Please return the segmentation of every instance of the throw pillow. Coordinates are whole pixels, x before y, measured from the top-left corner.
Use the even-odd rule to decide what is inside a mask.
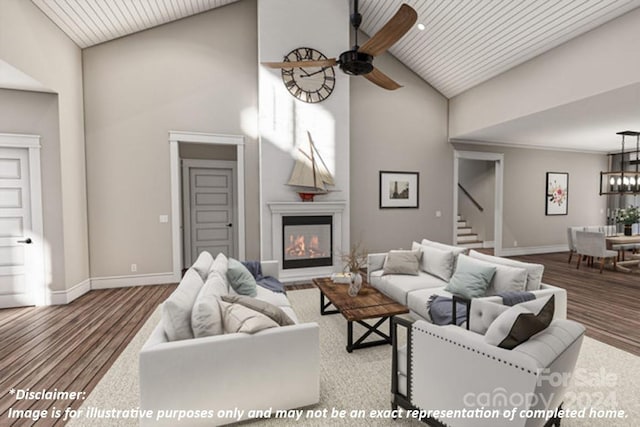
[[[525,290],[527,278],[527,269],[493,263],[482,259],[478,259],[469,255],[469,258],[475,262],[482,265],[495,267],[496,271],[486,292],[487,296],[495,295],[502,292],[521,292]]]
[[[486,343],[510,350],[529,339],[536,334],[547,328],[553,319],[555,307],[555,295],[549,297],[515,305],[498,316],[488,328],[484,338]]]
[[[256,290],[257,285],[256,280],[246,267],[240,262],[232,258],[229,258],[228,263],[228,267],[226,276],[231,287],[239,294],[254,297],[258,294]]]
[[[458,258],[455,272],[445,288],[446,291],[463,296],[468,299],[484,296],[495,273],[497,267],[481,263],[461,253]]]
[[[214,260],[211,266],[211,271],[210,269],[209,275],[216,272],[221,276],[223,280],[227,290],[228,291],[224,293],[228,293],[229,289],[229,282],[227,278],[228,264],[228,259],[223,253],[219,253]]]
[[[265,315],[276,322],[281,326],[291,325],[295,324],[284,312],[282,309],[268,302],[240,295],[229,295],[221,297],[222,300],[229,303],[237,303]]]
[[[420,264],[420,269],[437,277],[445,281],[449,281],[453,273],[454,257],[454,252],[431,246],[422,245],[416,242],[413,242],[412,247],[413,250],[420,250],[422,253]]]
[[[271,328],[279,326],[276,322],[266,316],[240,304],[234,304],[221,301],[219,303],[221,307],[223,323],[225,333],[233,333],[240,332],[252,334],[265,329]]]
[[[387,255],[383,267],[383,275],[392,274],[418,275],[419,271],[419,262],[421,254],[421,251],[397,250],[391,250]]]
[[[533,263],[527,263],[507,258],[493,256],[480,253],[474,250],[470,250],[469,256],[495,264],[527,269],[527,276],[525,290],[530,291],[539,290],[541,285],[542,278],[544,270],[544,265]]]
[[[206,251],[201,251],[197,259],[192,266],[193,269],[196,270],[201,277],[203,281],[206,281],[212,264],[214,260],[211,254]]]
[[[193,306],[203,284],[202,278],[194,269],[188,269],[177,288],[167,299],[162,305],[162,324],[169,341],[189,339],[194,337],[191,325],[191,315]]]
[[[213,274],[200,290],[193,307],[191,317],[191,322],[194,338],[218,335],[223,333],[222,315],[219,303],[219,288],[222,284],[222,278],[217,274]]]

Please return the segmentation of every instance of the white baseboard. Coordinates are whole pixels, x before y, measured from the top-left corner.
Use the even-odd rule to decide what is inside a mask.
[[[49,294],[47,303],[50,305],[58,305],[67,304],[71,302],[90,291],[92,289],[91,284],[91,279],[88,278],[72,287],[66,290],[60,291],[51,291]]]
[[[494,248],[495,246],[495,241],[483,241],[483,248]]]
[[[135,275],[101,277],[91,278],[91,289],[104,289],[125,287],[138,286],[155,285],[159,284],[176,283],[175,276],[171,271],[166,273],[158,273]]]
[[[566,252],[569,250],[567,244],[562,244],[560,245],[552,245],[544,246],[526,247],[504,248],[503,247],[500,256],[517,256],[521,255],[542,254],[547,253]]]

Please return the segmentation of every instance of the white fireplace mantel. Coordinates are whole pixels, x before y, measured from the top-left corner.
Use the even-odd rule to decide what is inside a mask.
[[[271,213],[272,254],[274,259],[278,260],[280,279],[284,282],[288,282],[300,280],[307,280],[316,277],[327,276],[335,272],[341,271],[340,254],[349,244],[343,231],[347,227],[343,213],[347,205],[345,201],[331,201],[329,202],[271,202],[267,203]],[[331,215],[333,219],[333,266],[325,267],[316,267],[292,269],[282,269],[283,262],[282,245],[282,217],[290,215]]]

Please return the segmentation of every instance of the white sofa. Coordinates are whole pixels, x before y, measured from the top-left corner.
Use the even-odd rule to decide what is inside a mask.
[[[249,410],[273,410],[297,408],[314,404],[319,401],[319,326],[315,323],[299,323],[286,295],[258,287],[256,298],[278,306],[294,321],[294,325],[275,327],[252,334],[232,333],[169,342],[162,321],[158,324],[139,354],[140,392],[140,406],[142,410],[153,410],[154,417],[141,419],[141,426],[203,426],[222,425],[249,418]],[[213,271],[203,267],[200,261],[199,275],[186,274],[179,287],[187,280],[201,280],[201,286]],[[262,261],[263,275],[278,276],[277,261]],[[232,287],[228,293],[234,294]]]
[[[421,319],[432,322],[427,307],[427,302],[433,294],[451,298],[452,294],[444,290],[448,282],[424,270],[422,261],[418,275],[383,274],[383,267],[388,253],[368,254],[367,265],[368,283],[399,303],[408,307],[412,316],[417,319]],[[528,270],[526,289],[532,293],[538,298],[553,294],[555,295],[555,310],[554,319],[566,319],[567,301],[567,290],[540,282],[544,266],[539,264],[521,263],[517,261],[486,255],[464,248],[446,245],[425,239],[420,243],[414,242],[413,246],[414,250],[419,250],[423,245],[454,253],[454,264],[453,271],[455,271],[455,260],[460,253],[469,253],[470,257],[499,266],[505,267],[518,266]],[[481,298],[502,304],[502,299],[498,296],[489,295]]]

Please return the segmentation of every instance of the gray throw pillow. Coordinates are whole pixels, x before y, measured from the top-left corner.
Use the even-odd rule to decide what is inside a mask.
[[[265,315],[279,324],[277,325],[284,326],[296,324],[284,313],[282,309],[268,302],[240,295],[226,295],[221,297],[222,300],[226,302],[239,304]]]
[[[504,312],[493,321],[487,330],[484,338],[486,343],[510,350],[529,339],[536,334],[547,328],[553,319],[555,307],[555,295],[548,297],[515,305]]]
[[[232,258],[228,258],[228,267],[226,275],[230,285],[238,294],[254,297],[257,295],[256,285],[257,286],[256,280],[246,267],[240,262]]]
[[[387,255],[383,267],[383,275],[392,274],[417,275],[419,274],[419,264],[421,255],[421,251],[397,250],[391,250]]]
[[[496,267],[483,262],[482,263],[469,257],[460,253],[457,260],[456,269],[445,289],[445,290],[454,294],[460,295],[468,299],[484,296],[495,273]]]
[[[258,312],[240,304],[235,304],[219,301],[222,313],[223,328],[225,333],[245,333],[252,334],[268,328],[278,327],[278,324],[273,320]]]

